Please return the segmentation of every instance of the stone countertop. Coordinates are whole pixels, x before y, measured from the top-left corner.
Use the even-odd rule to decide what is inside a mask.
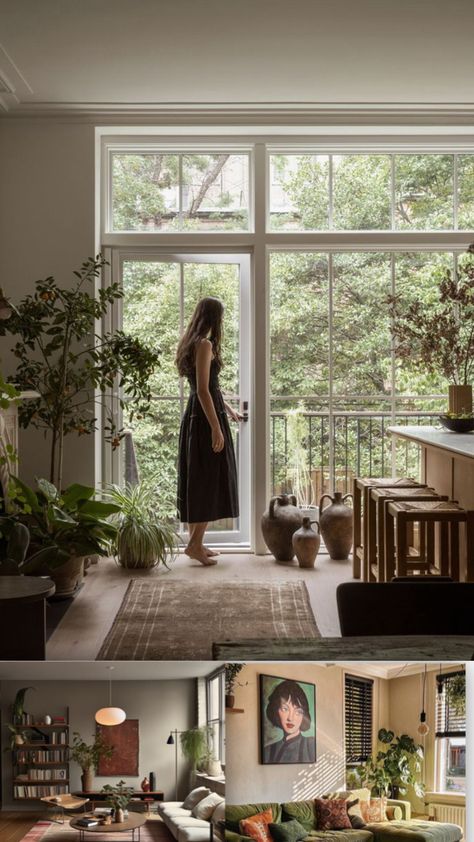
[[[391,426],[387,428],[387,432],[394,436],[400,437],[431,448],[441,449],[449,453],[466,458],[474,459],[474,432],[468,433],[456,433],[430,426],[419,426],[410,425],[406,426]]]

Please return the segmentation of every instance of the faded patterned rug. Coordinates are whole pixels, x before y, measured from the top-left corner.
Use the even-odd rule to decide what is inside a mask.
[[[320,636],[310,604],[309,595],[304,581],[274,581],[265,584],[246,581],[236,583],[232,581],[197,586],[174,582],[161,583],[143,579],[133,579],[130,583],[114,622],[97,656],[97,660],[212,660],[212,643],[229,641],[235,642],[248,639],[316,638]]]
[[[76,842],[79,838],[78,830],[70,827],[67,818],[64,825],[45,821],[38,821],[32,829],[22,838],[21,842]],[[149,820],[140,828],[140,842],[172,842],[172,837],[165,825],[161,822]],[[130,838],[130,833],[87,833],[86,836],[93,842],[122,842]]]

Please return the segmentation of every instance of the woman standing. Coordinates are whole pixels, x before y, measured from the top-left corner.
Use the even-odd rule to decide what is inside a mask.
[[[180,522],[189,524],[189,541],[184,553],[205,565],[216,564],[217,553],[205,547],[203,541],[208,522],[226,518],[237,518],[239,513],[236,463],[232,438],[227,416],[236,422],[242,419],[224,400],[219,385],[218,376],[222,367],[221,348],[222,324],[224,308],[220,300],[213,297],[205,297],[199,302],[178,347],[176,361],[179,374],[188,379],[190,386],[190,396],[181,424],[179,442],[178,505]]]

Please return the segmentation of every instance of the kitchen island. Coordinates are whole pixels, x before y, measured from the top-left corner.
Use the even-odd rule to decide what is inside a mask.
[[[390,426],[387,432],[393,436],[419,445],[422,451],[420,480],[440,493],[457,502],[470,513],[471,522],[474,517],[474,433],[459,434],[429,426]],[[465,530],[461,531],[461,579],[474,581],[474,548],[467,550]]]

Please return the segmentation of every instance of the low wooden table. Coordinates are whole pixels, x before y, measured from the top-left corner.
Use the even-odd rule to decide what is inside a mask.
[[[0,576],[0,660],[45,660],[46,652],[46,598],[52,596],[55,591],[55,584],[49,577],[19,576]]]
[[[140,830],[146,821],[146,817],[138,813],[131,813],[125,821],[121,823],[117,823],[113,821],[110,825],[97,824],[88,828],[80,826],[78,823],[81,819],[94,816],[83,815],[70,820],[70,826],[78,830],[80,842],[84,842],[85,838],[85,833],[107,834],[114,833],[124,833],[131,830],[131,842],[140,842]]]
[[[235,642],[227,641],[213,643],[213,659],[225,661],[244,661],[293,660],[297,661],[356,660],[446,661],[450,660],[463,661],[474,659],[474,636],[444,636],[437,638],[430,636],[403,636],[339,637],[308,639],[252,639]]]

